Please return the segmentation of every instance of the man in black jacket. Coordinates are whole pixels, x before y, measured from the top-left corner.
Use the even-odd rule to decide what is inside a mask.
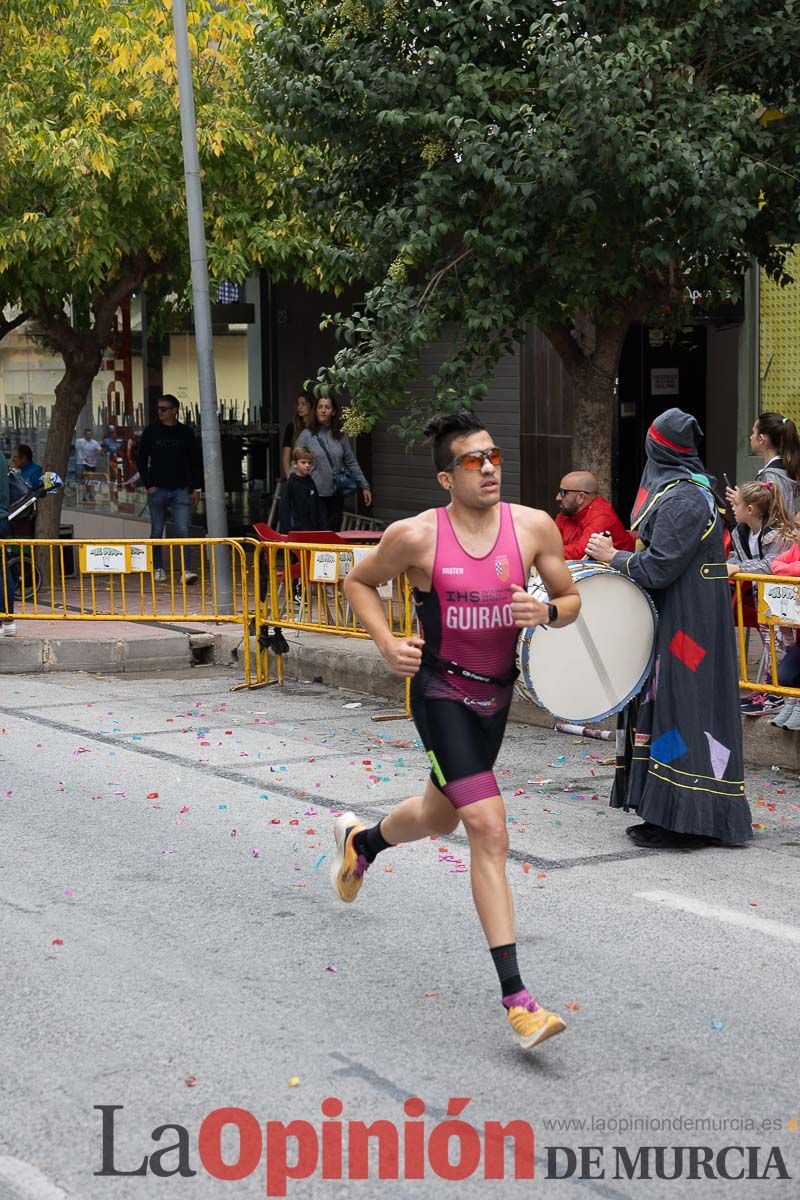
[[[165,394],[157,402],[158,421],[144,429],[137,456],[137,464],[142,482],[147,490],[151,524],[150,538],[162,538],[167,517],[170,511],[175,528],[175,536],[179,539],[188,538],[190,511],[196,505],[200,495],[201,469],[198,443],[192,431],[178,420],[179,401],[174,395]],[[155,546],[153,556],[155,580],[161,582],[166,579],[161,548]],[[184,571],[183,582],[192,583],[198,578],[194,571]]]

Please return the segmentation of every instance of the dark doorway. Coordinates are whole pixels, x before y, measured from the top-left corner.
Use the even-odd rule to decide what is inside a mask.
[[[669,341],[659,329],[637,324],[630,329],[623,348],[619,374],[617,410],[617,448],[614,493],[615,507],[625,521],[630,513],[644,465],[644,444],[646,432],[655,417],[669,408],[678,407],[695,416],[702,428],[706,429],[707,328],[701,323],[678,330]]]

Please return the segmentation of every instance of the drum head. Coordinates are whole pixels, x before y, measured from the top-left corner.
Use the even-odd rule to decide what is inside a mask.
[[[518,649],[518,662],[523,693],[529,692],[532,699],[560,719],[575,723],[598,721],[620,710],[641,688],[652,666],[657,618],[651,598],[632,581],[612,570],[597,569],[584,563],[569,565],[582,601],[581,614],[576,622],[562,629],[539,627],[523,630]],[[538,588],[528,586],[538,596]]]

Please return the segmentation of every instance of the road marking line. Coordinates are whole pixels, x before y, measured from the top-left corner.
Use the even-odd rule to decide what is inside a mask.
[[[645,892],[636,893],[636,898],[641,898],[671,909],[689,913],[753,931],[794,944],[800,944],[800,928],[779,922],[743,913],[662,890],[653,890]]]
[[[10,1157],[0,1156],[0,1196],[9,1200],[68,1200],[68,1194],[52,1183],[35,1167],[23,1160]],[[7,1192],[4,1185],[11,1186],[12,1192]]]

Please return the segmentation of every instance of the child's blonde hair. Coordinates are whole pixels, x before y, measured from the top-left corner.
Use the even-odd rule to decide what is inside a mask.
[[[302,460],[310,460],[313,464],[314,458],[314,454],[309,448],[302,446],[295,448],[292,452],[292,461],[296,463]]]
[[[786,538],[791,539],[795,532],[794,517],[787,508],[780,488],[771,482],[752,481],[738,486],[738,498],[742,504],[753,507],[766,525],[775,528]]]

